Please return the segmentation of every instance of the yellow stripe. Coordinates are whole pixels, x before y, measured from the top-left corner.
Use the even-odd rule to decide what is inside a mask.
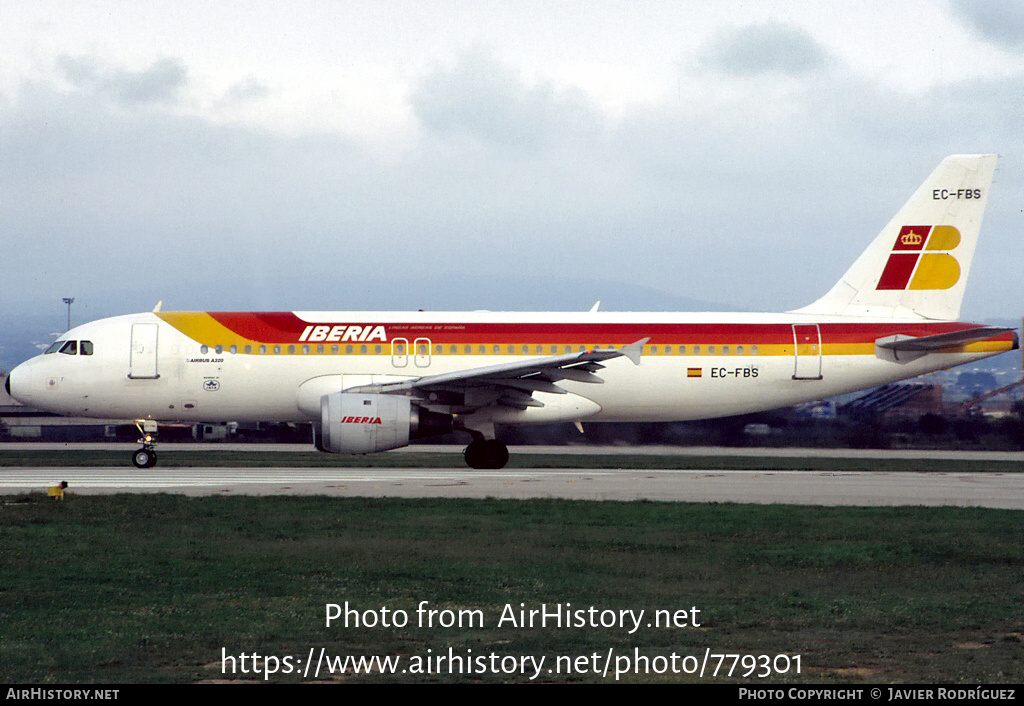
[[[941,352],[961,353],[977,353],[1004,352],[1013,350],[1013,341],[981,341],[959,346],[941,349]]]
[[[157,312],[156,315],[188,337],[198,342],[212,347],[218,345],[228,346],[237,345],[256,344],[256,342],[241,336],[232,331],[221,324],[208,314],[204,312]]]

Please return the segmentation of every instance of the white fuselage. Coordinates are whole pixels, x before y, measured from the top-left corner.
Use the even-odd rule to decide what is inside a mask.
[[[897,334],[920,336],[966,328],[967,324],[923,322],[919,319],[871,321],[855,317],[813,317],[797,314],[571,314],[298,312],[279,315],[267,325],[248,314],[217,315],[198,312],[169,314],[146,313],[101,320],[71,329],[61,340],[90,343],[90,354],[52,352],[26,361],[10,374],[11,393],[24,404],[65,415],[168,421],[317,421],[319,396],[362,385],[418,378],[581,350],[622,346],[647,337],[639,366],[622,357],[605,361],[600,384],[565,380],[559,383],[568,396],[535,390],[532,397],[543,405],[524,409],[485,404],[471,412],[475,422],[504,424],[567,421],[671,421],[718,417],[780,407],[880,385],[991,356],[1016,346],[1010,334],[939,351],[904,361],[889,360],[877,350],[873,341]],[[423,397],[422,405],[444,412],[444,405]],[[280,321],[295,321],[289,330]]]

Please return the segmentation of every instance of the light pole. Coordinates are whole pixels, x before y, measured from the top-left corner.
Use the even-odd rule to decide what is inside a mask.
[[[67,306],[67,330],[70,330],[71,326],[71,306],[75,299],[72,297],[66,297],[62,299]]]

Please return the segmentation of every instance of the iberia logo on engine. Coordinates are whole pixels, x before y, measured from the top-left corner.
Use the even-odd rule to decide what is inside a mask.
[[[942,225],[938,226],[902,226],[877,285],[876,290],[931,290],[948,289],[958,282],[960,275],[959,263],[953,256],[944,252],[954,250],[960,244],[960,232],[953,226]]]
[[[346,416],[340,420],[340,423],[363,424],[382,424],[381,417],[364,417]]]

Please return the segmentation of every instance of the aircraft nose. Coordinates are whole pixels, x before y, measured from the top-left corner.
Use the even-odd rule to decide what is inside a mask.
[[[22,404],[27,404],[26,397],[27,388],[25,384],[26,366],[23,364],[17,366],[9,373],[4,385],[7,394]]]

